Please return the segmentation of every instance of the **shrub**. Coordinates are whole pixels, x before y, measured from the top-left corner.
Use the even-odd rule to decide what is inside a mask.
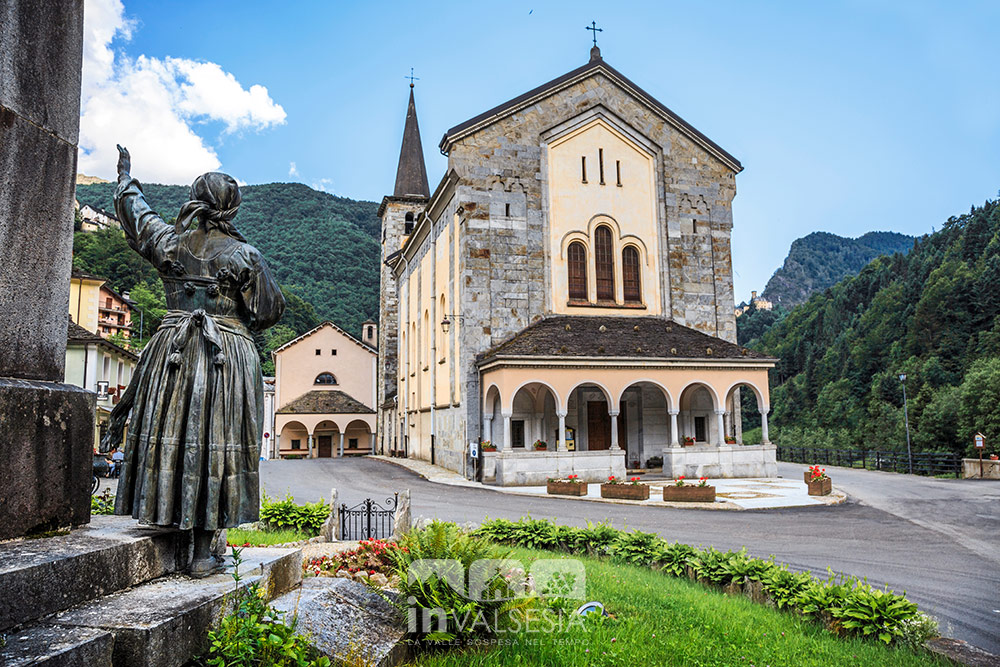
[[[507,558],[509,554],[486,541],[462,532],[455,524],[435,521],[425,528],[407,533],[398,542],[399,548],[391,553],[393,573],[400,578],[399,596],[395,604],[411,619],[416,615],[416,638],[431,641],[453,641],[466,642],[478,636],[495,634],[498,625],[511,621],[527,608],[536,606],[536,597],[515,597],[520,591],[498,572],[487,583],[487,592],[476,599],[466,595],[469,567],[476,561]],[[414,561],[436,559],[459,561],[462,571],[454,573],[461,583],[458,590],[449,583],[449,576],[442,577],[428,572],[410,571]],[[428,632],[421,621],[435,610],[444,610],[444,618],[436,617]],[[444,630],[438,627],[439,620],[443,620]]]
[[[264,591],[260,589],[257,582],[241,587],[240,582],[239,566],[242,562],[240,549],[233,548],[233,556],[236,567],[233,576],[237,586],[230,600],[235,609],[221,619],[218,629],[208,632],[209,646],[208,654],[196,660],[196,664],[218,667],[240,666],[245,667],[331,667],[329,659],[320,655],[309,643],[307,638],[296,632],[294,622],[288,626],[284,621],[284,613],[271,608],[264,600]]]
[[[874,637],[887,644],[904,634],[903,624],[917,615],[917,605],[904,597],[887,590],[874,589],[865,583],[853,588],[845,598],[841,606],[835,607],[830,610],[833,616],[839,620],[844,628],[866,637]]]
[[[261,500],[260,519],[268,528],[292,528],[307,533],[312,536],[318,535],[322,525],[330,514],[332,508],[322,500],[314,503],[307,503],[300,505],[296,504],[289,494],[282,500],[277,500],[270,498],[265,494]]]
[[[110,515],[114,514],[115,499],[115,495],[111,493],[111,489],[107,488],[101,495],[91,496],[91,515]]]
[[[928,615],[918,611],[911,617],[901,620],[899,624],[900,632],[897,636],[897,641],[913,650],[918,650],[923,648],[926,641],[940,635],[939,628],[937,621]]]
[[[796,573],[791,572],[783,565],[773,567],[761,577],[765,589],[779,609],[792,608],[796,599],[813,581],[811,576],[808,572]]]
[[[635,531],[630,533],[626,532],[620,532],[617,538],[610,546],[610,551],[613,558],[621,562],[642,566],[648,566],[656,561],[659,547],[663,541],[659,536],[649,533]]]
[[[657,555],[657,560],[664,571],[675,576],[684,576],[690,559],[698,553],[697,549],[686,544],[678,543],[668,544],[664,543],[661,547]]]

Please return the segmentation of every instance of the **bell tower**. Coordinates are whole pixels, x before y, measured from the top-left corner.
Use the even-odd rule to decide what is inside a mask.
[[[378,327],[378,346],[379,353],[377,387],[379,423],[379,453],[390,454],[403,448],[397,444],[396,395],[398,359],[398,299],[396,283],[391,270],[384,262],[399,251],[427,203],[430,195],[415,105],[413,78],[411,74],[409,98],[393,194],[383,198],[378,214],[381,219],[380,313]]]

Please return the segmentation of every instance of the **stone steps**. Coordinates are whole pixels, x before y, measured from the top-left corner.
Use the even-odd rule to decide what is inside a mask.
[[[95,516],[90,524],[62,536],[12,541],[0,545],[0,632],[84,602],[133,587],[176,571],[185,562],[189,545],[186,533],[171,530],[139,528],[133,518],[117,516]]]
[[[86,584],[74,584],[81,591],[70,591],[64,599],[77,599],[101,589],[108,593],[73,604],[65,604],[53,614],[28,613],[31,621],[4,631],[7,643],[0,648],[0,666],[13,667],[42,664],[96,667],[179,667],[207,648],[206,633],[229,609],[230,595],[235,589],[231,556],[227,572],[202,579],[192,579],[180,574],[166,573],[128,588],[121,586],[123,581],[142,579],[158,569],[164,561],[154,558],[129,566],[130,555],[141,561],[144,554],[157,553],[166,548],[161,542],[177,542],[176,532],[172,538],[158,532],[134,541],[105,537],[112,545],[94,549],[93,535],[69,536],[76,539],[51,538],[59,549],[91,545],[79,554],[61,550],[62,559],[42,559],[43,545],[33,547],[34,556],[25,545],[17,544],[21,567],[3,569],[12,582],[30,582],[32,590],[46,591],[37,580],[48,570],[64,574],[68,566],[62,560],[77,561],[78,567],[86,565],[90,570],[81,570],[76,579],[91,577]],[[240,572],[243,586],[258,582],[270,600],[297,586],[301,580],[301,551],[285,549],[245,548]],[[108,549],[116,553],[113,562],[126,570],[126,575],[104,573],[94,565],[108,562]],[[115,517],[111,527],[94,526],[114,534],[116,529],[130,536],[132,530]],[[0,573],[0,599],[7,600],[4,575]],[[1,545],[1,560],[14,545]],[[69,580],[65,577],[49,584],[54,587]],[[56,596],[48,593],[46,599],[51,607]],[[23,609],[31,605],[30,597],[18,606]]]

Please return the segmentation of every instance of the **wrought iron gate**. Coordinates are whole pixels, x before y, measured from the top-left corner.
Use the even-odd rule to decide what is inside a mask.
[[[398,492],[392,497],[386,499],[384,506],[368,498],[356,505],[349,508],[346,504],[342,504],[339,511],[340,519],[340,536],[342,540],[386,539],[392,535],[395,512],[398,504]]]

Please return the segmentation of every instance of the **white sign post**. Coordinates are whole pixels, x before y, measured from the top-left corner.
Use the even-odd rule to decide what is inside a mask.
[[[977,433],[974,437],[975,448],[979,451],[980,469],[980,477],[984,478],[983,461],[983,453],[985,446],[985,436],[981,433]]]

